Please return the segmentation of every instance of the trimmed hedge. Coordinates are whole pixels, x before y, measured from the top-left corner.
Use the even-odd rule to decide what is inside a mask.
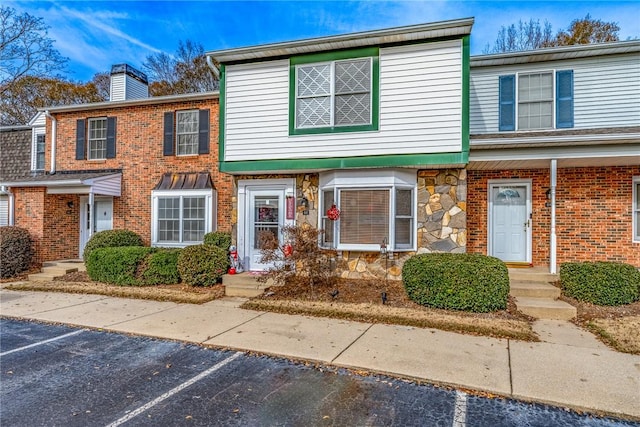
[[[207,245],[211,245],[216,246],[225,250],[228,251],[230,246],[232,242],[232,238],[230,233],[217,231],[215,232],[211,232],[204,235],[203,243]]]
[[[139,268],[138,275],[142,282],[147,285],[170,284],[175,284],[180,282],[180,278],[177,267],[178,259],[181,249],[164,249],[158,248],[155,252],[151,253],[145,260],[142,267]]]
[[[31,265],[34,253],[33,248],[33,242],[28,231],[26,229],[14,226],[2,226],[0,229],[0,276],[2,279],[13,277],[23,272],[28,270]]]
[[[86,265],[87,273],[92,280],[102,282],[120,285],[141,285],[142,283],[137,279],[136,274],[139,264],[150,254],[156,249],[139,246],[128,246],[126,247],[115,247],[99,248],[91,250],[86,261]]]
[[[504,263],[499,259],[479,254],[465,254],[432,253],[416,255],[406,261],[402,270],[402,278],[405,289],[410,299],[419,304],[436,308],[477,312],[489,312],[506,308],[509,290],[509,284],[508,271]]]
[[[600,305],[612,306],[629,304],[640,299],[640,271],[631,265],[622,263],[606,262],[582,262],[580,263],[562,263],[560,269],[560,278],[562,288],[565,294],[578,300]]]
[[[111,247],[143,246],[142,238],[137,234],[129,230],[105,230],[93,234],[85,246],[83,254],[83,260],[87,261],[91,252],[96,249],[100,248]]]
[[[218,283],[229,267],[229,260],[227,251],[219,247],[211,245],[202,244],[200,245],[188,246],[183,249],[178,257],[178,270],[183,282],[195,286],[212,286]]]

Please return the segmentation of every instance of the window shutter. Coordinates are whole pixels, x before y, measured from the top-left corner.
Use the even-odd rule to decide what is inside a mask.
[[[163,155],[170,156],[174,154],[174,136],[173,132],[174,124],[174,112],[164,112],[164,136],[163,151]]]
[[[116,158],[116,117],[108,117],[107,120],[106,146],[106,158]]]
[[[86,159],[86,138],[85,125],[86,121],[83,119],[77,119],[76,136],[76,160],[82,160]]]
[[[515,75],[499,76],[499,131],[515,131]]]
[[[198,150],[198,154],[209,154],[209,110],[205,109],[206,110],[199,110],[199,123]]]
[[[556,128],[572,128],[574,125],[574,116],[573,112],[574,108],[573,97],[573,70],[565,70],[556,72]]]

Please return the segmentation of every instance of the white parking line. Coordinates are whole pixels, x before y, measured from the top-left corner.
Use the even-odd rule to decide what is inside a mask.
[[[460,391],[456,391],[456,396],[454,413],[453,422],[453,427],[466,427],[467,403],[467,394]]]
[[[0,357],[16,352],[22,351],[31,348],[45,344],[51,342],[66,338],[67,337],[79,334],[84,330],[78,330],[73,332],[69,333],[56,337],[42,341],[25,346],[4,352],[0,353]]]
[[[116,427],[128,421],[147,410],[193,384],[212,373],[220,369],[243,354],[242,352],[236,352],[235,354],[225,359],[208,369],[204,371],[187,381],[170,390],[144,405],[108,425],[107,427]]]

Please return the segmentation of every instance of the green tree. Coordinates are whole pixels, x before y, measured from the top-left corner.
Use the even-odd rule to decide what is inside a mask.
[[[190,40],[179,42],[178,48],[173,56],[163,52],[147,56],[143,66],[152,81],[149,87],[151,96],[205,92],[213,91],[218,89],[218,81],[206,62],[203,46]]]
[[[616,22],[606,22],[592,18],[588,13],[584,19],[576,19],[572,21],[567,31],[560,30],[556,37],[556,45],[561,46],[583,44],[601,43],[619,41],[618,33],[621,29]]]

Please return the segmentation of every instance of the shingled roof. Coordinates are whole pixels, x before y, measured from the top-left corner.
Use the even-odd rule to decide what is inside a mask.
[[[0,181],[16,180],[18,178],[27,177],[31,176],[31,150],[32,132],[31,127],[21,126],[16,127],[4,127],[0,128]]]

